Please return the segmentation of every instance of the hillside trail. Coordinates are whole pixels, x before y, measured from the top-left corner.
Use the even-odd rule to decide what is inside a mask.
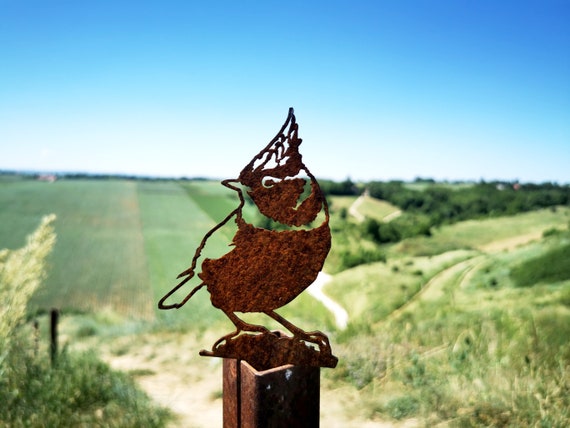
[[[358,210],[359,206],[364,202],[365,195],[361,195],[350,205],[349,210],[349,214],[355,218],[358,222],[362,222],[365,220],[365,216],[361,214]]]
[[[319,272],[316,280],[308,287],[307,292],[313,297],[320,302],[334,315],[336,326],[343,331],[347,326],[349,317],[347,311],[339,304],[324,293],[323,290],[324,286],[332,279],[332,276],[324,272]]]
[[[359,208],[362,203],[364,203],[365,199],[370,196],[366,192],[357,198],[349,207],[349,214],[355,218],[360,223],[364,221],[366,217],[359,212]],[[397,210],[383,217],[382,220],[383,222],[387,223],[402,215],[402,210]]]
[[[386,223],[387,223],[402,215],[403,212],[401,210],[397,210],[383,217],[382,221]]]

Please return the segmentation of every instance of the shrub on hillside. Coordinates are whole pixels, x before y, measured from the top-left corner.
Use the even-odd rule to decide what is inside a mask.
[[[381,250],[369,250],[360,248],[356,251],[346,250],[341,252],[340,257],[340,262],[341,270],[349,269],[350,268],[365,264],[377,262],[386,262],[386,254]]]
[[[66,426],[163,427],[170,415],[166,410],[157,408],[143,392],[137,388],[132,378],[125,373],[114,371],[93,353],[75,354],[62,353],[59,357],[57,367],[51,367],[48,359],[40,359],[28,352],[11,352],[8,362],[12,368],[12,375],[0,382],[0,399],[3,404],[0,408],[0,426],[22,427],[33,426],[51,427]],[[20,344],[26,347],[25,338],[19,337]]]
[[[566,245],[553,249],[543,255],[527,261],[512,269],[511,276],[517,286],[522,287],[527,287],[532,286],[541,282],[547,283],[570,280],[570,243]]]

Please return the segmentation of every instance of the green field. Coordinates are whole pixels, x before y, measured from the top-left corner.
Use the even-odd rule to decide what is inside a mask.
[[[417,417],[426,427],[445,422],[451,426],[564,426],[570,416],[570,262],[570,206],[539,210],[511,216],[465,221],[433,229],[431,236],[413,237],[394,244],[379,246],[363,235],[357,222],[340,214],[354,202],[356,197],[332,197],[331,202],[333,245],[324,269],[333,276],[323,290],[349,313],[348,328],[336,327],[332,313],[306,292],[279,311],[298,326],[326,331],[340,360],[337,369],[324,371],[324,384],[331,388],[350,388],[344,404],[346,413],[362,420],[401,420]],[[0,182],[0,247],[20,248],[45,214],[55,213],[57,239],[46,284],[32,301],[34,311],[57,307],[80,319],[105,312],[121,319],[146,323],[163,336],[179,329],[201,334],[232,329],[223,313],[210,305],[207,290],[200,291],[181,311],[157,311],[157,300],[175,285],[177,274],[188,267],[202,236],[237,206],[236,195],[216,182],[195,181],[63,180],[51,183],[3,178]],[[227,251],[235,229],[230,224],[210,237],[203,255],[214,257]],[[392,205],[369,198],[359,207],[367,217],[380,219],[396,210]],[[384,254],[384,261],[366,263],[347,269],[339,264],[344,257],[367,253]],[[173,298],[179,299],[192,288],[191,284]],[[253,314],[252,321],[264,323],[267,319]]]
[[[0,247],[14,248],[23,245],[25,236],[35,228],[43,215],[53,213],[57,215],[56,227],[57,239],[56,247],[50,260],[51,268],[46,285],[33,301],[34,305],[43,310],[48,310],[52,307],[81,311],[92,311],[108,307],[128,317],[152,318],[152,294],[143,239],[137,189],[137,183],[125,181],[61,181],[54,183],[47,183],[31,181],[18,181],[0,185],[1,226],[0,231]]]
[[[209,295],[205,290],[195,295],[185,311],[158,311],[157,301],[177,283],[176,276],[190,265],[195,250],[206,233],[237,206],[239,202],[235,193],[216,182],[199,181],[191,182],[165,182],[106,180],[63,180],[51,183],[28,180],[1,180],[0,186],[0,244],[1,248],[16,248],[24,244],[26,235],[35,228],[43,215],[54,212],[57,216],[56,227],[57,243],[50,261],[51,268],[45,285],[32,301],[34,308],[42,312],[54,307],[70,312],[92,313],[104,310],[111,311],[127,318],[153,320],[157,315],[166,322],[177,323],[180,319],[202,330],[213,323],[227,320],[224,315],[209,304]],[[285,309],[283,313],[294,318],[310,309],[315,326],[325,322],[331,323],[332,316],[310,297],[304,296]],[[235,229],[232,221],[209,238],[203,257],[216,257],[228,251]],[[173,300],[180,299],[197,283],[191,282],[185,289],[173,296]]]

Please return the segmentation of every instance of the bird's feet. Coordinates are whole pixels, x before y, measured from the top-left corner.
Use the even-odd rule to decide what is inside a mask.
[[[261,334],[274,334],[263,326],[256,325],[252,324],[244,323],[240,327],[233,332],[223,336],[215,342],[212,348],[212,351],[215,352],[220,346],[224,346],[224,341],[226,345],[228,344],[243,332],[251,332]]]
[[[331,349],[328,337],[323,333],[319,331],[315,331],[309,332],[299,331],[301,332],[296,332],[295,337],[306,342],[314,344],[318,346],[321,353],[326,353],[331,354]]]
[[[240,331],[241,330],[237,330],[233,332],[223,336],[216,341],[212,347],[212,349],[215,353],[215,351],[223,342],[228,342],[233,338],[239,335]]]

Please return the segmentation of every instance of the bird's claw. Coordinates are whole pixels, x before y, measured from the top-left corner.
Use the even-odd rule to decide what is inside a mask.
[[[306,332],[301,339],[308,342],[318,345],[320,351],[330,353],[331,349],[329,341],[327,336],[323,333],[319,331],[315,331],[311,332]]]
[[[216,351],[219,347],[221,343],[225,341],[227,343],[231,339],[239,335],[240,331],[241,330],[237,330],[233,332],[223,336],[216,341],[212,347],[212,351]]]
[[[263,335],[266,334],[274,334],[269,330],[263,326],[247,324],[242,327],[238,329],[233,332],[223,336],[214,343],[212,350],[215,351],[220,347],[223,342],[229,343],[233,339],[237,337],[240,333],[245,332],[258,333]]]

